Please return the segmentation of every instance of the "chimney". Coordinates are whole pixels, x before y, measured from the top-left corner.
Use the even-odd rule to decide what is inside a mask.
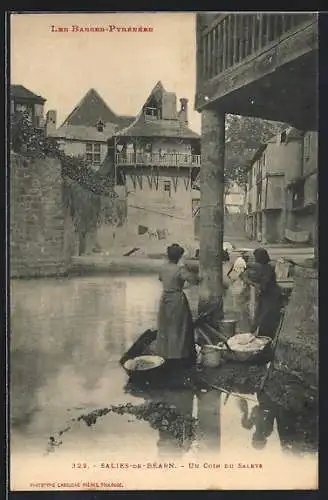
[[[186,98],[180,98],[180,102],[181,106],[179,113],[179,119],[184,123],[187,125],[188,125],[188,99]]]
[[[53,135],[53,134],[56,130],[57,112],[54,110],[49,110],[46,115],[46,135],[49,136]]]

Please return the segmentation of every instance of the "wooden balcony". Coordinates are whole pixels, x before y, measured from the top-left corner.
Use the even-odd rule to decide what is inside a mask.
[[[183,154],[167,153],[163,154],[155,153],[116,153],[116,166],[152,166],[175,167],[200,167],[201,159],[200,155]]]
[[[317,105],[316,90],[318,74],[318,28],[317,15],[313,13],[278,14],[264,13],[234,14],[197,14],[197,86],[195,108],[200,111],[207,106],[216,103],[224,112],[265,118],[285,122],[297,126],[305,114],[308,120],[316,120],[316,109]],[[307,113],[298,113],[292,107],[307,109]]]

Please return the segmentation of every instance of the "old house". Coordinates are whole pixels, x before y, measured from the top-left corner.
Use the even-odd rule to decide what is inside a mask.
[[[300,148],[299,161],[292,162],[285,171],[286,197],[286,224],[285,237],[290,241],[301,242],[308,241],[313,244],[316,240],[317,224],[318,182],[318,132],[309,131],[302,134],[300,142]]]
[[[166,237],[180,240],[193,239],[194,233],[193,210],[192,206],[193,194],[192,186],[200,168],[200,137],[188,127],[188,99],[180,98],[180,108],[177,110],[177,98],[175,93],[166,91],[161,82],[157,82],[133,123],[115,134],[114,141],[116,181],[118,185],[125,185],[128,203],[127,226],[128,233],[137,234],[148,229]],[[194,197],[199,197],[197,192]]]
[[[112,111],[95,89],[90,89],[59,127],[57,129],[57,118],[55,109],[48,111],[46,117],[46,134],[57,139],[60,147],[65,154],[82,158],[91,168],[97,171],[101,169],[101,174],[106,175],[110,169],[108,153],[108,142],[116,131],[126,126],[133,121],[135,117],[118,115]],[[118,188],[115,193],[119,196],[115,202],[109,197],[99,197],[101,208],[97,227],[87,234],[80,234],[82,253],[88,253],[95,250],[100,251],[103,245],[102,237],[99,244],[99,236],[103,231],[107,236],[108,230],[117,224],[124,224],[126,209],[125,190]],[[104,246],[110,246],[112,239],[109,244],[106,237]]]
[[[243,213],[244,209],[245,199],[245,193],[243,187],[239,185],[234,181],[229,187],[225,195],[224,203],[225,207],[226,214],[239,214]]]
[[[11,85],[10,90],[10,112],[11,116],[17,112],[27,112],[31,118],[33,126],[37,128],[43,128],[44,124],[44,106],[46,99],[34,93],[22,85]]]
[[[316,203],[317,189],[316,179],[317,171],[317,132],[302,132],[294,128],[290,127],[268,141],[260,147],[248,164],[247,206],[246,232],[250,238],[265,243],[275,243],[287,240],[300,243],[313,242],[315,229],[314,207]]]
[[[52,110],[48,111],[46,117],[46,127],[47,135],[58,138],[60,146],[65,153],[69,155],[83,157],[96,171],[100,167],[107,155],[108,149],[108,139],[112,137],[115,131],[126,126],[133,121],[134,117],[118,115],[112,111],[95,89],[90,89],[60,126],[58,129],[56,111]]]
[[[226,190],[224,198],[224,233],[227,238],[241,237],[244,236],[245,228],[245,188],[237,183],[233,181]],[[199,239],[200,211],[200,177],[199,174],[194,184],[193,195],[193,213],[196,239]]]

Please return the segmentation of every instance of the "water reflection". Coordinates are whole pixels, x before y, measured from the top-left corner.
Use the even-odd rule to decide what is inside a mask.
[[[221,423],[220,419],[221,415],[221,392],[213,391],[209,391],[207,392],[199,392],[197,400],[197,407],[198,429],[197,435],[198,441],[198,449],[200,454],[206,455],[206,452],[211,451],[219,452],[221,448]]]
[[[125,391],[133,395],[141,397],[148,402],[155,403],[160,403],[164,405],[168,408],[168,413],[164,417],[164,426],[169,423],[168,429],[163,429],[161,424],[157,425],[159,434],[157,444],[159,457],[181,457],[189,452],[195,444],[194,449],[198,456],[205,457],[208,452],[218,454],[221,447],[221,428],[220,424],[221,402],[221,392],[215,391],[206,391],[202,392],[198,390],[184,387],[182,381],[180,389],[176,383],[174,389],[160,389],[142,387],[142,388],[130,383],[126,384]],[[170,413],[170,409],[174,409],[176,417],[172,420]]]
[[[238,403],[239,399],[231,397],[225,406],[220,392],[183,387],[165,388],[137,393],[136,389],[125,392],[126,376],[117,361],[141,332],[156,325],[157,307],[161,289],[157,277],[151,276],[107,276],[70,279],[17,281],[12,284],[11,337],[11,386],[12,448],[22,453],[27,443],[41,454],[50,434],[66,425],[68,409],[79,408],[91,410],[132,400],[135,405],[137,398],[151,402],[157,401],[175,409],[180,417],[177,436],[164,427],[153,433],[145,422],[139,433],[131,430],[130,442],[147,442],[147,446],[157,446],[159,456],[175,455],[180,457],[196,452],[204,456],[208,453],[218,455],[231,449],[244,450],[251,443],[258,448],[266,449],[278,442],[278,432],[283,449],[289,449],[291,442],[309,446],[311,439],[303,434],[309,424],[268,404],[261,395],[257,404]],[[69,437],[73,430],[63,436],[64,446],[70,441],[72,448],[87,451],[92,449],[109,450],[114,454],[125,440],[129,429],[135,429],[141,422],[121,424],[119,415],[109,426],[107,418],[114,419],[112,414],[97,423],[94,429],[76,427],[75,441]],[[197,289],[188,289],[192,304],[197,304]],[[194,434],[189,427],[192,417],[197,417],[198,422]]]
[[[313,420],[314,416],[309,413],[297,414],[278,405],[273,403],[269,397],[264,392],[256,394],[258,403],[249,411],[249,405],[246,399],[239,399],[239,406],[241,413],[241,424],[243,428],[252,431],[252,446],[256,449],[260,450],[266,447],[268,443],[268,439],[274,432],[276,424],[281,447],[283,452],[298,454],[303,451],[312,452],[316,452],[317,448],[317,443],[316,422]]]
[[[160,423],[157,427],[158,433],[157,445],[159,457],[181,457],[185,455],[191,450],[200,458],[205,458],[209,456],[219,457],[222,450],[222,420],[223,424],[223,452],[228,448],[238,454],[251,446],[254,450],[263,450],[268,446],[271,451],[275,450],[278,444],[283,452],[299,455],[305,452],[310,453],[316,453],[317,449],[316,423],[308,419],[310,414],[304,415],[296,414],[274,404],[265,393],[258,393],[254,395],[236,395],[228,396],[217,390],[204,390],[188,389],[184,387],[172,389],[154,389],[136,386],[128,382],[125,388],[126,392],[152,403],[161,403],[169,408],[174,408],[178,418],[175,424],[168,429],[162,429]],[[195,418],[191,428],[190,423]],[[235,411],[239,408],[239,415]],[[239,432],[244,429],[244,433]]]

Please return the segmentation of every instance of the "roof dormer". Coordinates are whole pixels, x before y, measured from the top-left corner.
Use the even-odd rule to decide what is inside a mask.
[[[143,110],[144,116],[146,120],[157,120],[162,118],[162,108],[161,103],[159,98],[157,98],[153,94],[148,100],[144,106]]]
[[[103,132],[105,127],[105,124],[104,123],[100,118],[97,122],[96,127],[98,131],[99,132]]]

